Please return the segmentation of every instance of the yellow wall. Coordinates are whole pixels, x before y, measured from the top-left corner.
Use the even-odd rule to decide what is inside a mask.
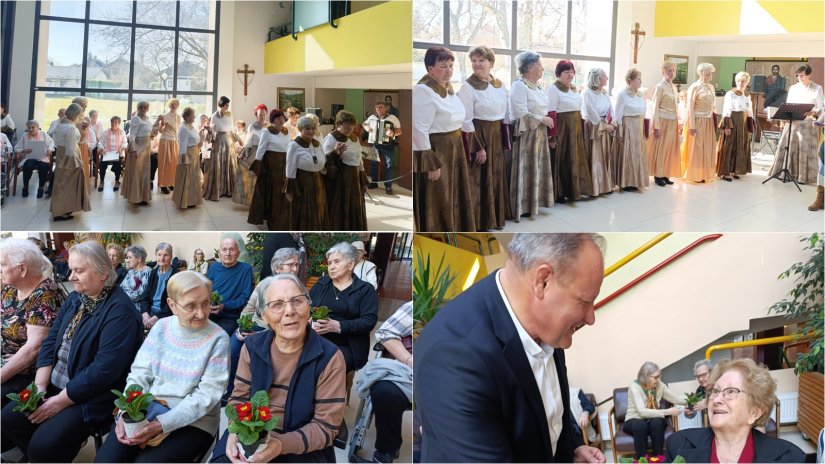
[[[430,257],[431,274],[434,274],[444,255],[444,269],[449,265],[450,273],[458,275],[447,294],[447,298],[452,298],[495,269],[488,269],[486,259],[480,255],[437,241],[416,234],[413,239],[413,247],[415,256],[422,252],[425,263],[428,256]]]
[[[412,2],[400,0],[381,4],[339,19],[337,29],[328,25],[320,26],[299,34],[296,42],[290,35],[267,43],[265,47],[265,73],[295,73],[309,71],[358,68],[411,62],[411,54],[412,32],[410,26],[412,19]]]
[[[655,25],[655,37],[715,36],[720,35],[736,35],[740,33],[740,16],[743,5],[742,0],[708,2],[702,1],[680,1],[660,0],[656,2]],[[825,5],[820,1],[792,1],[788,0],[774,1],[758,0],[756,3],[789,33],[816,32],[824,32]]]

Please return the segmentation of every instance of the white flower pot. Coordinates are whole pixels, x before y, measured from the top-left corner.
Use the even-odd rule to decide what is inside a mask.
[[[148,425],[148,420],[145,418],[138,422],[133,422],[127,417],[129,416],[124,416],[124,430],[128,438],[132,438],[143,428]]]

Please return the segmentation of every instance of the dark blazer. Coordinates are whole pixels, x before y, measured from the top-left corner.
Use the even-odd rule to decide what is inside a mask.
[[[156,267],[150,272],[147,288],[139,302],[141,313],[151,313],[152,304],[159,280],[158,268]],[[160,310],[157,316],[159,319],[173,315],[167,301],[168,296],[166,287],[164,287],[161,298],[161,305]],[[171,273],[169,277],[170,278],[179,271],[176,267],[171,267]],[[168,284],[168,279],[166,281]]]
[[[569,390],[563,349],[555,349],[553,355],[563,402],[562,430],[555,451],[551,446],[546,416],[539,391],[520,338],[498,290],[494,272],[445,305],[416,339],[414,347],[414,386],[416,394],[416,408],[420,411],[423,428],[422,462],[462,462],[466,461],[513,462],[572,462],[574,449],[583,444],[582,437],[572,432],[569,399]]]
[[[109,390],[123,390],[133,360],[143,340],[143,325],[132,301],[120,287],[115,286],[107,300],[90,315],[85,316],[75,331],[68,357],[68,369],[69,381],[65,388],[71,401],[80,404],[85,422],[95,424],[111,420],[115,397]],[[68,325],[80,307],[81,301],[78,292],[72,292],[62,307],[39,351],[36,367],[53,366],[57,363],[57,354]]]
[[[355,370],[359,369],[366,364],[370,351],[370,334],[377,322],[377,313],[378,301],[376,289],[370,284],[361,280],[353,274],[351,288],[345,295],[348,311],[344,318],[331,312],[330,317],[338,321],[341,326],[341,335],[345,336],[348,344],[353,353],[353,357],[355,361]],[[332,286],[332,280],[327,276],[322,276],[310,290],[310,296],[314,305],[320,304],[326,295],[333,295]]]
[[[714,436],[713,429],[709,428],[697,428],[682,430],[670,435],[666,441],[666,456],[668,462],[672,462],[677,455],[682,456],[687,463],[709,462],[711,453],[711,442]],[[793,462],[798,463],[805,462],[805,453],[795,445],[785,440],[770,437],[754,428],[753,432],[754,444],[754,462]]]
[[[117,276],[116,279],[116,285],[119,286],[128,273],[128,271],[125,267],[120,264],[119,263],[115,270]]]

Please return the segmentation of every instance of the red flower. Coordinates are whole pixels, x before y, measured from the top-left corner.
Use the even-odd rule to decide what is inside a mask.
[[[246,402],[246,403],[235,404],[235,409],[238,415],[239,421],[248,421],[252,420],[252,416],[253,412],[251,403]]]
[[[259,407],[258,410],[259,420],[265,421],[269,421],[272,418],[270,410],[266,407]]]
[[[126,399],[126,402],[129,403],[133,402],[135,399],[142,395],[142,391],[138,390],[129,393]]]
[[[18,396],[19,396],[20,400],[24,402],[28,400],[30,396],[31,392],[31,390],[27,389],[25,389],[21,391]]]

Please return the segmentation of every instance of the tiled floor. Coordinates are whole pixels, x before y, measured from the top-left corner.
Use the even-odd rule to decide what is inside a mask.
[[[92,189],[91,196],[92,211],[84,213],[75,213],[73,221],[53,222],[49,213],[51,203],[49,198],[36,199],[36,176],[32,179],[29,198],[21,198],[22,174],[16,196],[7,197],[0,218],[0,226],[3,230],[54,231],[142,231],[146,230],[185,231],[206,231],[225,230],[250,231],[267,230],[263,227],[246,223],[249,208],[234,203],[228,198],[222,198],[217,202],[205,201],[203,206],[184,210],[178,209],[172,201],[172,195],[153,191],[153,201],[147,206],[135,206],[127,203],[120,193],[112,191],[113,178],[109,177],[103,192]],[[411,192],[396,185],[393,189],[396,195],[388,196],[382,188],[370,190],[366,200],[368,231],[383,231],[411,230],[413,226],[412,216],[413,208]]]

